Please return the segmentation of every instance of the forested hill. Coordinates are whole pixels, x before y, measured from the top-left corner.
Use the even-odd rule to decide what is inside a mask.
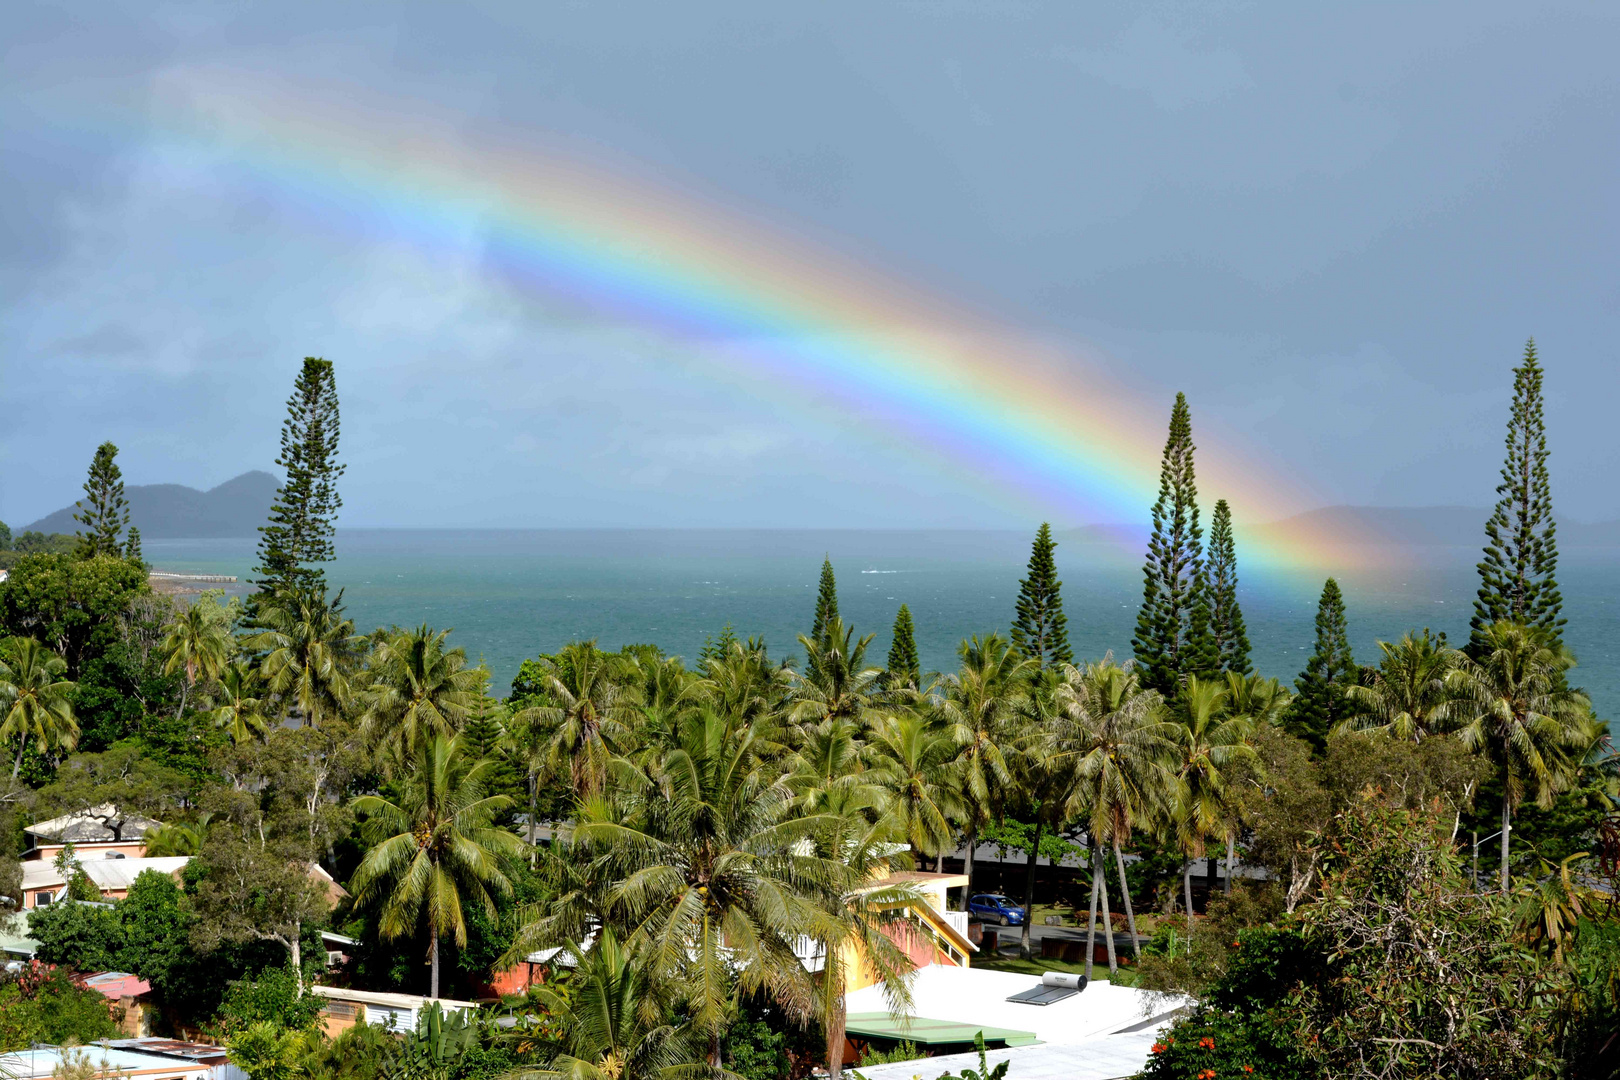
[[[126,488],[132,523],[146,539],[253,536],[266,519],[278,482],[267,472],[255,470],[242,474],[206,492],[176,484],[132,485]],[[25,527],[43,533],[74,533],[80,526],[73,520],[74,508],[71,504]]]

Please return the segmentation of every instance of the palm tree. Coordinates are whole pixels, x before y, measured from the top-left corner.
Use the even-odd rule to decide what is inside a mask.
[[[225,668],[218,678],[219,688],[215,696],[216,704],[210,714],[215,726],[226,730],[235,745],[241,745],[257,735],[263,735],[268,731],[269,721],[262,711],[262,701],[257,695],[260,689],[259,679],[251,668],[233,662]]]
[[[855,637],[855,630],[835,616],[828,623],[821,639],[815,640],[800,634],[799,641],[808,656],[805,676],[794,676],[793,687],[794,703],[789,712],[789,719],[800,725],[818,724],[830,719],[862,723],[881,689],[882,669],[866,665],[866,651],[874,635]]]
[[[31,734],[42,747],[70,749],[75,745],[79,731],[70,698],[77,684],[62,677],[67,669],[66,662],[32,638],[14,637],[5,641],[0,653],[0,707],[5,710],[0,720],[0,742],[16,737],[18,744],[12,775],[13,782],[17,778],[25,746]]]
[[[735,724],[752,724],[765,719],[774,721],[792,686],[792,675],[786,663],[772,664],[763,641],[752,637],[747,643],[733,641],[716,656],[705,658],[702,663],[702,679],[697,689],[720,714]]]
[[[371,846],[351,881],[357,904],[381,902],[380,932],[386,940],[409,934],[425,921],[430,943],[431,997],[439,997],[440,975],[439,940],[448,933],[459,947],[466,944],[465,906],[473,902],[495,915],[494,895],[509,895],[512,886],[502,869],[503,860],[521,855],[523,844],[512,832],[492,826],[493,818],[511,804],[508,796],[486,794],[485,779],[493,764],[487,760],[468,762],[457,738],[436,734],[419,741],[411,769],[403,775],[398,802],[374,794],[353,800],[353,809],[365,818],[363,832]]]
[[[1190,675],[1175,703],[1174,715],[1178,723],[1174,734],[1179,750],[1179,771],[1183,798],[1176,817],[1178,839],[1189,856],[1184,866],[1184,895],[1189,935],[1194,921],[1190,878],[1192,860],[1205,855],[1205,839],[1212,836],[1230,841],[1236,831],[1234,801],[1228,794],[1227,778],[1237,766],[1254,763],[1256,755],[1247,740],[1252,729],[1249,717],[1230,713],[1224,682],[1204,680]],[[1209,863],[1209,879],[1213,883],[1213,857]]]
[[[1224,676],[1225,711],[1227,715],[1244,721],[1251,735],[1261,729],[1280,726],[1292,700],[1292,693],[1276,679],[1228,672]],[[1236,865],[1236,843],[1243,826],[1241,807],[1235,803],[1231,807],[1232,816],[1225,830],[1226,844],[1224,892],[1230,894]]]
[[[204,812],[195,824],[176,823],[160,825],[146,832],[144,838],[146,857],[181,856],[195,856],[200,852],[205,841],[209,824],[213,814]]]
[[[867,748],[851,722],[833,719],[804,730],[797,748],[785,764],[785,781],[793,797],[793,811],[800,815],[819,814],[833,807],[844,808],[858,805],[869,809],[872,821],[887,807],[889,795],[880,775],[866,767]]]
[[[667,1022],[671,1011],[664,989],[651,977],[644,964],[623,947],[611,929],[603,930],[589,949],[572,942],[564,950],[573,962],[573,973],[563,990],[548,984],[533,991],[548,1018],[547,1029],[556,1034],[540,1050],[546,1061],[541,1068],[517,1071],[516,1080],[676,1080],[690,1072],[681,1068],[702,1059],[688,1028]]]
[[[874,757],[873,781],[889,791],[888,808],[898,831],[921,856],[937,857],[953,839],[952,820],[960,816],[962,809],[956,765],[957,747],[950,735],[914,712],[879,719],[871,728],[868,743]]]
[[[1006,758],[1012,744],[1016,717],[1028,675],[1036,668],[1033,661],[1023,657],[996,633],[964,641],[959,648],[960,670],[945,679],[943,699],[937,709],[958,744],[966,837],[965,875],[968,879],[963,896],[971,895],[975,847],[981,829],[988,823],[999,804],[1003,787],[1012,781]]]
[[[1566,687],[1563,676],[1575,663],[1569,650],[1543,632],[1504,620],[1487,627],[1481,637],[1482,653],[1478,661],[1462,656],[1446,679],[1447,687],[1461,698],[1457,713],[1458,735],[1470,750],[1483,754],[1500,774],[1503,791],[1500,849],[1500,885],[1504,895],[1510,888],[1509,862],[1511,821],[1514,808],[1527,796],[1545,809],[1572,778],[1578,761],[1601,733],[1587,697]]]
[[[361,720],[361,733],[386,754],[409,759],[415,756],[417,742],[435,735],[450,736],[457,734],[480,702],[486,673],[480,668],[469,669],[464,649],[444,647],[449,630],[436,632],[425,624],[413,630],[396,629],[373,649],[362,695],[367,706]]]
[[[321,717],[337,715],[351,699],[350,675],[359,641],[354,635],[354,622],[342,617],[341,593],[330,604],[323,590],[296,589],[276,595],[262,604],[257,618],[262,630],[247,639],[247,647],[266,653],[260,665],[272,692],[294,705],[307,726],[319,726]]]
[[[1359,713],[1348,722],[1355,728],[1381,730],[1400,740],[1419,740],[1445,728],[1458,707],[1455,691],[1446,682],[1463,654],[1447,647],[1443,635],[1434,638],[1426,628],[1420,637],[1407,632],[1397,644],[1379,641],[1382,659],[1370,686],[1356,685],[1347,688],[1347,696]]]
[[[797,817],[792,814],[793,796],[779,773],[758,769],[754,732],[708,709],[682,718],[679,745],[643,771],[617,773],[612,799],[597,795],[582,801],[568,847],[558,857],[578,881],[518,934],[511,955],[575,940],[597,925],[624,931],[627,945],[649,959],[653,978],[684,988],[684,1007],[697,1029],[709,1037],[709,1062],[718,1067],[720,1038],[738,997],[764,993],[795,1019],[807,1019],[817,1011],[818,992],[797,951],[805,940],[842,943],[863,924],[865,909],[848,901],[869,884],[858,867],[815,845],[834,820],[828,813]]]
[[[542,725],[551,737],[545,754],[549,769],[559,770],[566,761],[576,796],[587,799],[603,789],[610,760],[619,753],[638,719],[639,687],[623,662],[598,650],[594,641],[569,643],[553,657],[541,657],[541,690],[552,702],[525,710],[515,719],[525,723]]]
[[[1067,723],[1054,726],[1048,753],[1053,759],[1070,759],[1077,779],[1069,815],[1086,818],[1094,849],[1094,889],[1101,885],[1105,921],[1107,916],[1107,891],[1101,864],[1100,843],[1111,844],[1123,896],[1134,958],[1138,953],[1134,915],[1121,847],[1137,827],[1168,811],[1177,802],[1179,783],[1175,769],[1177,738],[1176,725],[1163,719],[1163,701],[1157,692],[1142,688],[1134,667],[1117,665],[1109,657],[1082,670],[1066,665],[1057,702]],[[1117,967],[1110,927],[1108,941],[1111,971]],[[1094,933],[1094,923],[1088,935],[1088,969]]]
[[[170,626],[161,646],[168,657],[163,670],[168,676],[183,670],[185,680],[176,718],[183,714],[189,692],[195,687],[199,680],[210,681],[217,679],[235,652],[236,644],[230,633],[227,617],[210,595],[205,595],[178,612]]]

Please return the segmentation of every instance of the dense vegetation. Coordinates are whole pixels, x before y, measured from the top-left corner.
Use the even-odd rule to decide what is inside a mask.
[[[1160,1039],[1148,1076],[1612,1076],[1620,998],[1615,761],[1562,645],[1539,400],[1541,372],[1533,353],[1519,369],[1508,466],[1481,573],[1481,604],[1465,650],[1417,629],[1361,665],[1350,651],[1342,590],[1325,582],[1312,654],[1292,689],[1250,670],[1230,507],[1217,501],[1206,551],[1194,479],[1191,410],[1179,395],[1172,416],[1132,662],[1071,657],[1050,529],[1039,529],[1008,630],[963,641],[955,672],[920,672],[910,609],[900,607],[886,664],[840,615],[830,560],[793,658],[726,630],[688,663],[650,646],[576,642],[525,662],[504,699],[445,632],[423,625],[358,632],[326,582],[339,477],[336,385],[330,363],[306,361],[282,434],[283,486],[260,547],[261,587],[247,602],[154,596],[124,523],[114,447],[98,450],[72,550],[29,550],[0,589],[0,738],[12,760],[0,831],[0,892],[17,902],[16,844],[22,823],[108,801],[159,820],[148,853],[195,855],[181,881],[147,873],[118,904],[58,903],[32,918],[41,961],[62,971],[122,968],[150,981],[168,1027],[219,1036],[254,1077],[670,1077],[683,1066],[721,1067],[754,1080],[843,1067],[842,963],[860,954],[904,1002],[908,960],[891,933],[906,886],[868,887],[882,867],[929,866],[982,840],[1078,861],[1092,928],[1129,928],[1123,955],[1103,933],[1111,978],[1197,994],[1199,1006]],[[333,1041],[320,1034],[311,981],[326,980],[323,927],[358,940],[344,978],[357,986],[459,998],[489,996],[493,975],[533,951],[558,949],[571,962],[514,1006],[517,1029],[433,1014],[403,1039],[360,1026]],[[107,1011],[64,976],[35,970],[0,985],[0,1048],[105,1034]],[[808,941],[828,969],[817,978],[799,958]],[[348,888],[334,905],[315,866]],[[1034,899],[1037,863],[1030,859],[1022,898]]]

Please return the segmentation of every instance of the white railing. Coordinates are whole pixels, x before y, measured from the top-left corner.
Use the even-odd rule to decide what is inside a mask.
[[[813,973],[821,971],[825,966],[825,954],[823,943],[808,936],[801,935],[794,940],[793,949],[795,955],[805,967],[807,971]]]

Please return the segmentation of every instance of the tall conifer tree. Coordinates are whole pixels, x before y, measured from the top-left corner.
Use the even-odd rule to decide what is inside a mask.
[[[825,557],[820,576],[817,600],[810,637],[811,642],[825,643],[827,636],[827,629],[839,617],[835,575],[829,556]],[[813,655],[807,664],[807,675],[813,675]]]
[[[1315,650],[1296,681],[1297,695],[1290,708],[1285,725],[1291,733],[1310,742],[1319,753],[1325,746],[1327,737],[1337,723],[1349,716],[1352,707],[1345,690],[1356,682],[1358,671],[1348,639],[1346,613],[1341,591],[1334,578],[1328,578],[1321,593],[1315,624]]]
[[[138,527],[130,526],[122,553],[126,559],[139,563],[144,563],[141,541],[141,536]]]
[[[1495,621],[1506,620],[1541,629],[1557,640],[1566,621],[1561,614],[1562,601],[1556,578],[1557,553],[1547,460],[1548,454],[1543,414],[1542,374],[1533,339],[1526,346],[1522,365],[1514,369],[1514,391],[1506,441],[1506,454],[1497,491],[1499,500],[1485,527],[1487,541],[1478,570],[1481,582],[1471,621],[1470,653],[1478,653],[1485,630]]]
[[[1038,668],[1047,668],[1074,661],[1067,636],[1067,623],[1062,604],[1061,581],[1057,578],[1054,556],[1055,543],[1048,523],[1042,523],[1034,540],[1027,570],[1028,576],[1021,581],[1011,633],[1012,644],[1025,656],[1035,662]]]
[[[1206,577],[1211,615],[1210,630],[1219,659],[1219,670],[1246,675],[1252,670],[1249,658],[1250,647],[1243,618],[1236,594],[1237,576],[1235,545],[1232,533],[1230,508],[1225,499],[1216,502],[1212,520]]]
[[[85,558],[105,555],[117,557],[122,554],[121,536],[129,521],[129,511],[120,469],[115,460],[118,449],[112,442],[104,442],[95,452],[83,489],[86,497],[75,503],[76,513],[72,516],[85,527],[75,532],[78,539],[77,554]]]
[[[286,471],[286,480],[278,490],[267,525],[260,527],[259,568],[261,589],[276,592],[299,588],[320,588],[325,582],[319,564],[334,560],[335,517],[342,504],[336,484],[346,467],[337,461],[340,419],[333,364],[323,359],[306,357],[288,404],[281,435],[281,451],[275,462]]]
[[[920,663],[915,638],[913,619],[908,607],[902,602],[893,625],[891,645],[888,653],[886,666],[889,686],[918,688],[920,677]]]
[[[1194,655],[1194,644],[1207,653],[1207,608],[1201,629],[1193,627],[1193,615],[1203,602],[1203,562],[1189,410],[1184,394],[1178,393],[1172,411],[1167,442],[1163,453],[1159,494],[1152,511],[1152,528],[1144,570],[1144,596],[1132,645],[1143,673],[1142,685],[1170,696],[1176,693],[1183,675],[1192,673],[1208,659]]]

